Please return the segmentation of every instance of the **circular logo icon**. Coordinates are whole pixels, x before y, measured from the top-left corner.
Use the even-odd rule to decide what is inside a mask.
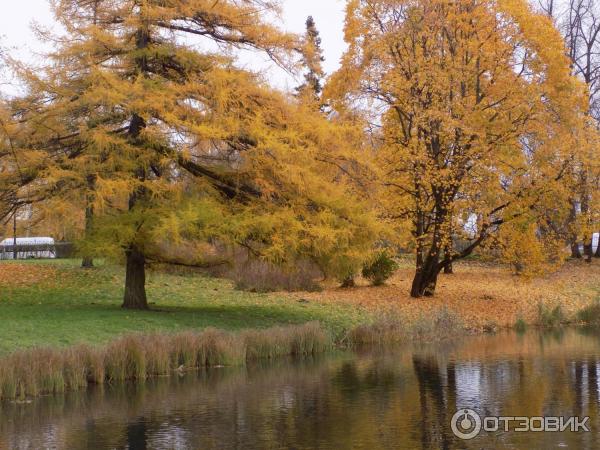
[[[480,433],[482,426],[482,420],[478,413],[470,409],[461,409],[455,413],[451,420],[451,428],[455,436],[464,440],[469,440],[474,438]]]

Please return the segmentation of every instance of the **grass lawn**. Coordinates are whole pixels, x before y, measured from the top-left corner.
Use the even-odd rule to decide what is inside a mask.
[[[147,295],[153,311],[127,311],[120,308],[123,291],[124,271],[122,267],[100,263],[95,269],[85,270],[79,268],[80,260],[57,260],[53,261],[0,262],[0,353],[33,346],[62,346],[80,343],[102,343],[114,339],[116,335],[134,332],[175,331],[204,328],[209,326],[231,330],[250,328],[259,328],[318,320],[337,333],[362,321],[370,314],[368,309],[339,304],[322,304],[283,294],[256,294],[234,290],[230,282],[193,274],[181,275],[150,271],[147,275]]]
[[[331,284],[319,293],[292,293],[258,294],[235,290],[229,281],[205,277],[198,274],[172,274],[161,271],[147,271],[147,292],[152,311],[136,312],[121,309],[124,268],[100,262],[99,267],[89,270],[79,269],[79,260],[56,260],[52,261],[0,262],[0,353],[33,346],[63,346],[80,343],[104,343],[122,334],[136,332],[175,331],[213,327],[232,330],[301,323],[318,320],[338,336],[344,331],[384,313],[397,314],[405,324],[416,321],[444,307],[459,315],[466,326],[475,329],[486,329],[491,325],[511,328],[519,318],[532,325],[539,319],[538,304],[552,309],[559,304],[566,320],[574,320],[578,311],[600,300],[600,261],[590,264],[571,262],[557,272],[529,280],[514,276],[505,268],[472,261],[455,265],[455,275],[440,277],[435,297],[415,300],[408,295],[414,268],[404,260],[395,276],[383,287],[368,287],[362,279],[355,289],[341,289]]]

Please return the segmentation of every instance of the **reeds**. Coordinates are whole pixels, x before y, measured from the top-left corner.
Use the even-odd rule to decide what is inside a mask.
[[[457,314],[443,306],[427,315],[420,316],[416,319],[409,320],[394,312],[386,312],[380,315],[371,323],[358,326],[349,331],[344,338],[344,343],[351,346],[374,345],[390,345],[418,340],[423,341],[437,341],[451,338],[465,332],[464,324]]]
[[[330,336],[317,322],[308,324],[232,333],[210,328],[200,332],[186,332],[175,334],[130,335],[122,337],[103,347],[95,347],[82,345],[66,349],[39,349],[17,352],[0,359],[0,399],[20,399],[84,388],[89,384],[116,383],[130,380],[141,382],[151,377],[163,376],[201,368],[228,365],[243,365],[246,361],[292,355],[310,355],[326,351],[334,346]]]
[[[556,328],[562,326],[566,321],[562,308],[560,304],[551,309],[545,305],[540,302],[538,305],[538,325],[544,328]]]
[[[595,326],[600,325],[600,302],[596,301],[595,302],[585,307],[578,311],[576,315],[576,319],[580,322],[585,325],[593,325]]]

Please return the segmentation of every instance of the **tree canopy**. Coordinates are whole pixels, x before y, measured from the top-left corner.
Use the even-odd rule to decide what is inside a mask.
[[[474,0],[455,2],[436,0],[352,0],[348,3],[345,33],[349,48],[330,86],[330,95],[337,99],[338,108],[351,107],[366,109],[376,127],[377,157],[382,188],[383,214],[411,231],[416,251],[416,273],[412,290],[412,296],[432,295],[435,290],[437,276],[444,266],[466,256],[496,233],[502,225],[524,216],[535,222],[546,210],[557,208],[554,200],[567,184],[566,179],[585,113],[584,88],[571,73],[561,36],[546,17],[532,11],[524,0]],[[452,238],[457,235],[466,243],[461,249],[453,248]]]
[[[181,235],[229,239],[270,260],[284,263],[295,255],[309,255],[330,266],[334,255],[354,254],[371,241],[368,211],[352,193],[348,148],[356,129],[352,124],[333,123],[295,103],[266,85],[259,75],[238,68],[228,50],[244,48],[264,52],[278,64],[288,65],[298,39],[273,27],[264,16],[277,5],[263,1],[206,1],[62,0],[54,3],[56,18],[68,30],[42,72],[17,64],[15,68],[26,84],[28,95],[15,99],[10,106],[20,130],[20,151],[13,160],[28,168],[26,175],[8,171],[20,181],[14,184],[12,204],[76,196],[82,204],[94,204],[94,225],[88,240],[90,245],[125,252],[127,271],[124,307],[147,308],[144,286],[144,266],[158,238],[178,239]],[[194,49],[190,36],[200,36],[203,50]]]

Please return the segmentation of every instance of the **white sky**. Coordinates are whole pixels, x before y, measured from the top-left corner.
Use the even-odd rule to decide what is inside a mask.
[[[312,15],[321,34],[323,47],[326,59],[325,69],[330,73],[338,67],[340,57],[345,47],[343,40],[343,27],[345,0],[282,0],[284,14],[282,28],[293,32],[302,33],[305,28],[305,21],[308,15]],[[12,54],[26,60],[35,60],[36,52],[40,52],[43,48],[37,41],[30,29],[30,24],[34,21],[46,27],[52,27],[53,19],[49,9],[47,0],[4,0],[0,17],[0,46],[9,48]],[[279,88],[290,89],[298,83],[278,69],[272,69],[269,73],[272,83]],[[257,67],[263,67],[263,61],[257,61]]]

